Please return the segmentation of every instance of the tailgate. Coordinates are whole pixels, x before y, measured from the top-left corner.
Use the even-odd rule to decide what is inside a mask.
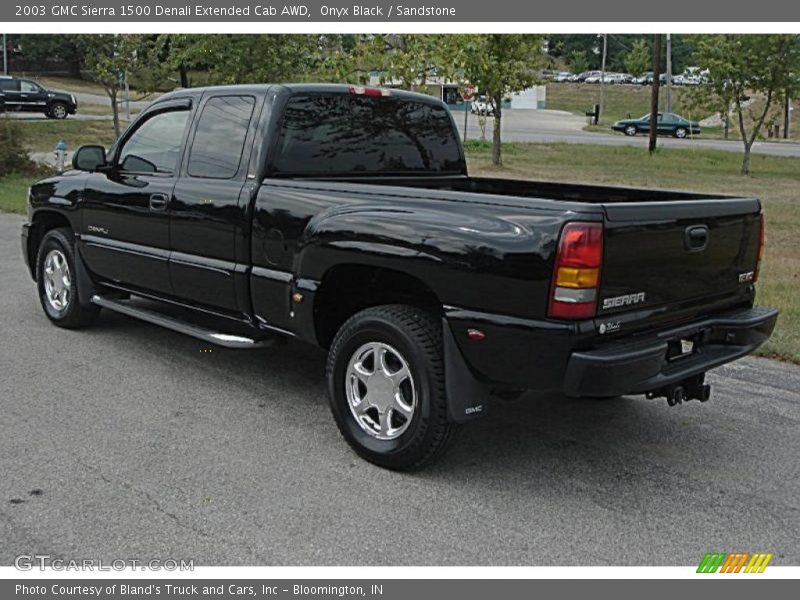
[[[600,319],[634,311],[640,312],[643,319],[667,321],[699,313],[725,299],[742,300],[753,294],[752,279],[757,264],[760,241],[760,203],[757,199],[728,198],[608,204],[603,205],[606,216],[603,265],[597,315]]]

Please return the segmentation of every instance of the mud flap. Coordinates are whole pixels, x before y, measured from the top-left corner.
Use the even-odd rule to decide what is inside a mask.
[[[97,293],[93,282],[90,277],[77,245],[74,245],[74,255],[76,275],[76,280],[78,291],[78,298],[80,306],[85,307],[94,306],[92,302],[92,297]]]
[[[445,370],[445,380],[449,421],[457,423],[463,423],[485,415],[487,411],[489,398],[489,387],[476,379],[467,365],[455,340],[447,320],[442,318],[443,346]]]

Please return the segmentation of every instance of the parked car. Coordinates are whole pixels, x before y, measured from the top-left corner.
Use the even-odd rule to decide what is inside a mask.
[[[485,96],[478,96],[472,103],[470,107],[471,114],[475,114],[487,116],[494,116],[494,108],[493,103],[488,100]]]
[[[0,111],[4,112],[19,111],[44,113],[48,118],[63,119],[77,112],[77,102],[73,94],[49,90],[31,80],[7,76],[0,76]]]
[[[559,82],[569,82],[574,75],[570,72],[566,71],[562,71],[555,74],[552,81]]]
[[[574,81],[580,83],[584,83],[589,78],[595,78],[595,77],[599,78],[602,72],[598,70],[593,70],[591,71],[585,71],[575,76]]]
[[[669,135],[682,139],[687,137],[687,135],[696,135],[700,134],[701,130],[699,123],[690,121],[680,116],[673,113],[658,113],[657,118],[657,133]],[[650,115],[649,113],[638,119],[626,119],[615,122],[612,126],[612,130],[622,132],[628,136],[634,136],[638,133],[649,133],[650,129]]]
[[[454,119],[444,103],[430,96],[394,90],[330,84],[291,84],[187,88],[164,94],[145,109],[107,152],[102,146],[81,146],[72,157],[74,169],[31,185],[21,247],[45,315],[56,327],[75,328],[90,325],[102,309],[133,317],[229,348],[265,348],[290,338],[327,349],[327,389],[333,417],[346,441],[364,458],[389,469],[422,467],[442,452],[459,424],[486,414],[493,394],[510,395],[526,388],[578,397],[608,397],[633,393],[666,398],[670,404],[710,398],[704,372],[752,352],[771,335],[778,311],[753,306],[764,237],[761,203],[753,198],[478,177],[470,177]],[[181,365],[180,349],[152,346],[147,349]],[[303,424],[294,424],[285,435],[298,435]]]

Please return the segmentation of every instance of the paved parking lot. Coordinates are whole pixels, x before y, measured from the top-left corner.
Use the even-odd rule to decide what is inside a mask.
[[[714,372],[712,401],[669,408],[665,402],[631,398],[594,402],[528,395],[514,402],[494,405],[488,417],[463,429],[451,452],[432,468],[412,475],[384,471],[358,459],[339,436],[326,406],[322,352],[296,344],[270,351],[207,350],[199,341],[113,314],[103,314],[94,329],[79,332],[56,329],[44,319],[19,254],[19,217],[0,214],[0,564],[11,564],[15,555],[37,553],[64,558],[194,558],[197,564],[346,564],[350,565],[425,564],[697,564],[706,551],[771,551],[774,565],[800,564],[800,368],[762,359],[748,359]]]

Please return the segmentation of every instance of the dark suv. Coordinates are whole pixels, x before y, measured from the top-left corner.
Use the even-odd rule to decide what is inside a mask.
[[[65,119],[68,115],[77,113],[77,101],[72,94],[48,90],[34,81],[7,76],[0,76],[0,111],[19,111],[44,113],[48,118]]]

